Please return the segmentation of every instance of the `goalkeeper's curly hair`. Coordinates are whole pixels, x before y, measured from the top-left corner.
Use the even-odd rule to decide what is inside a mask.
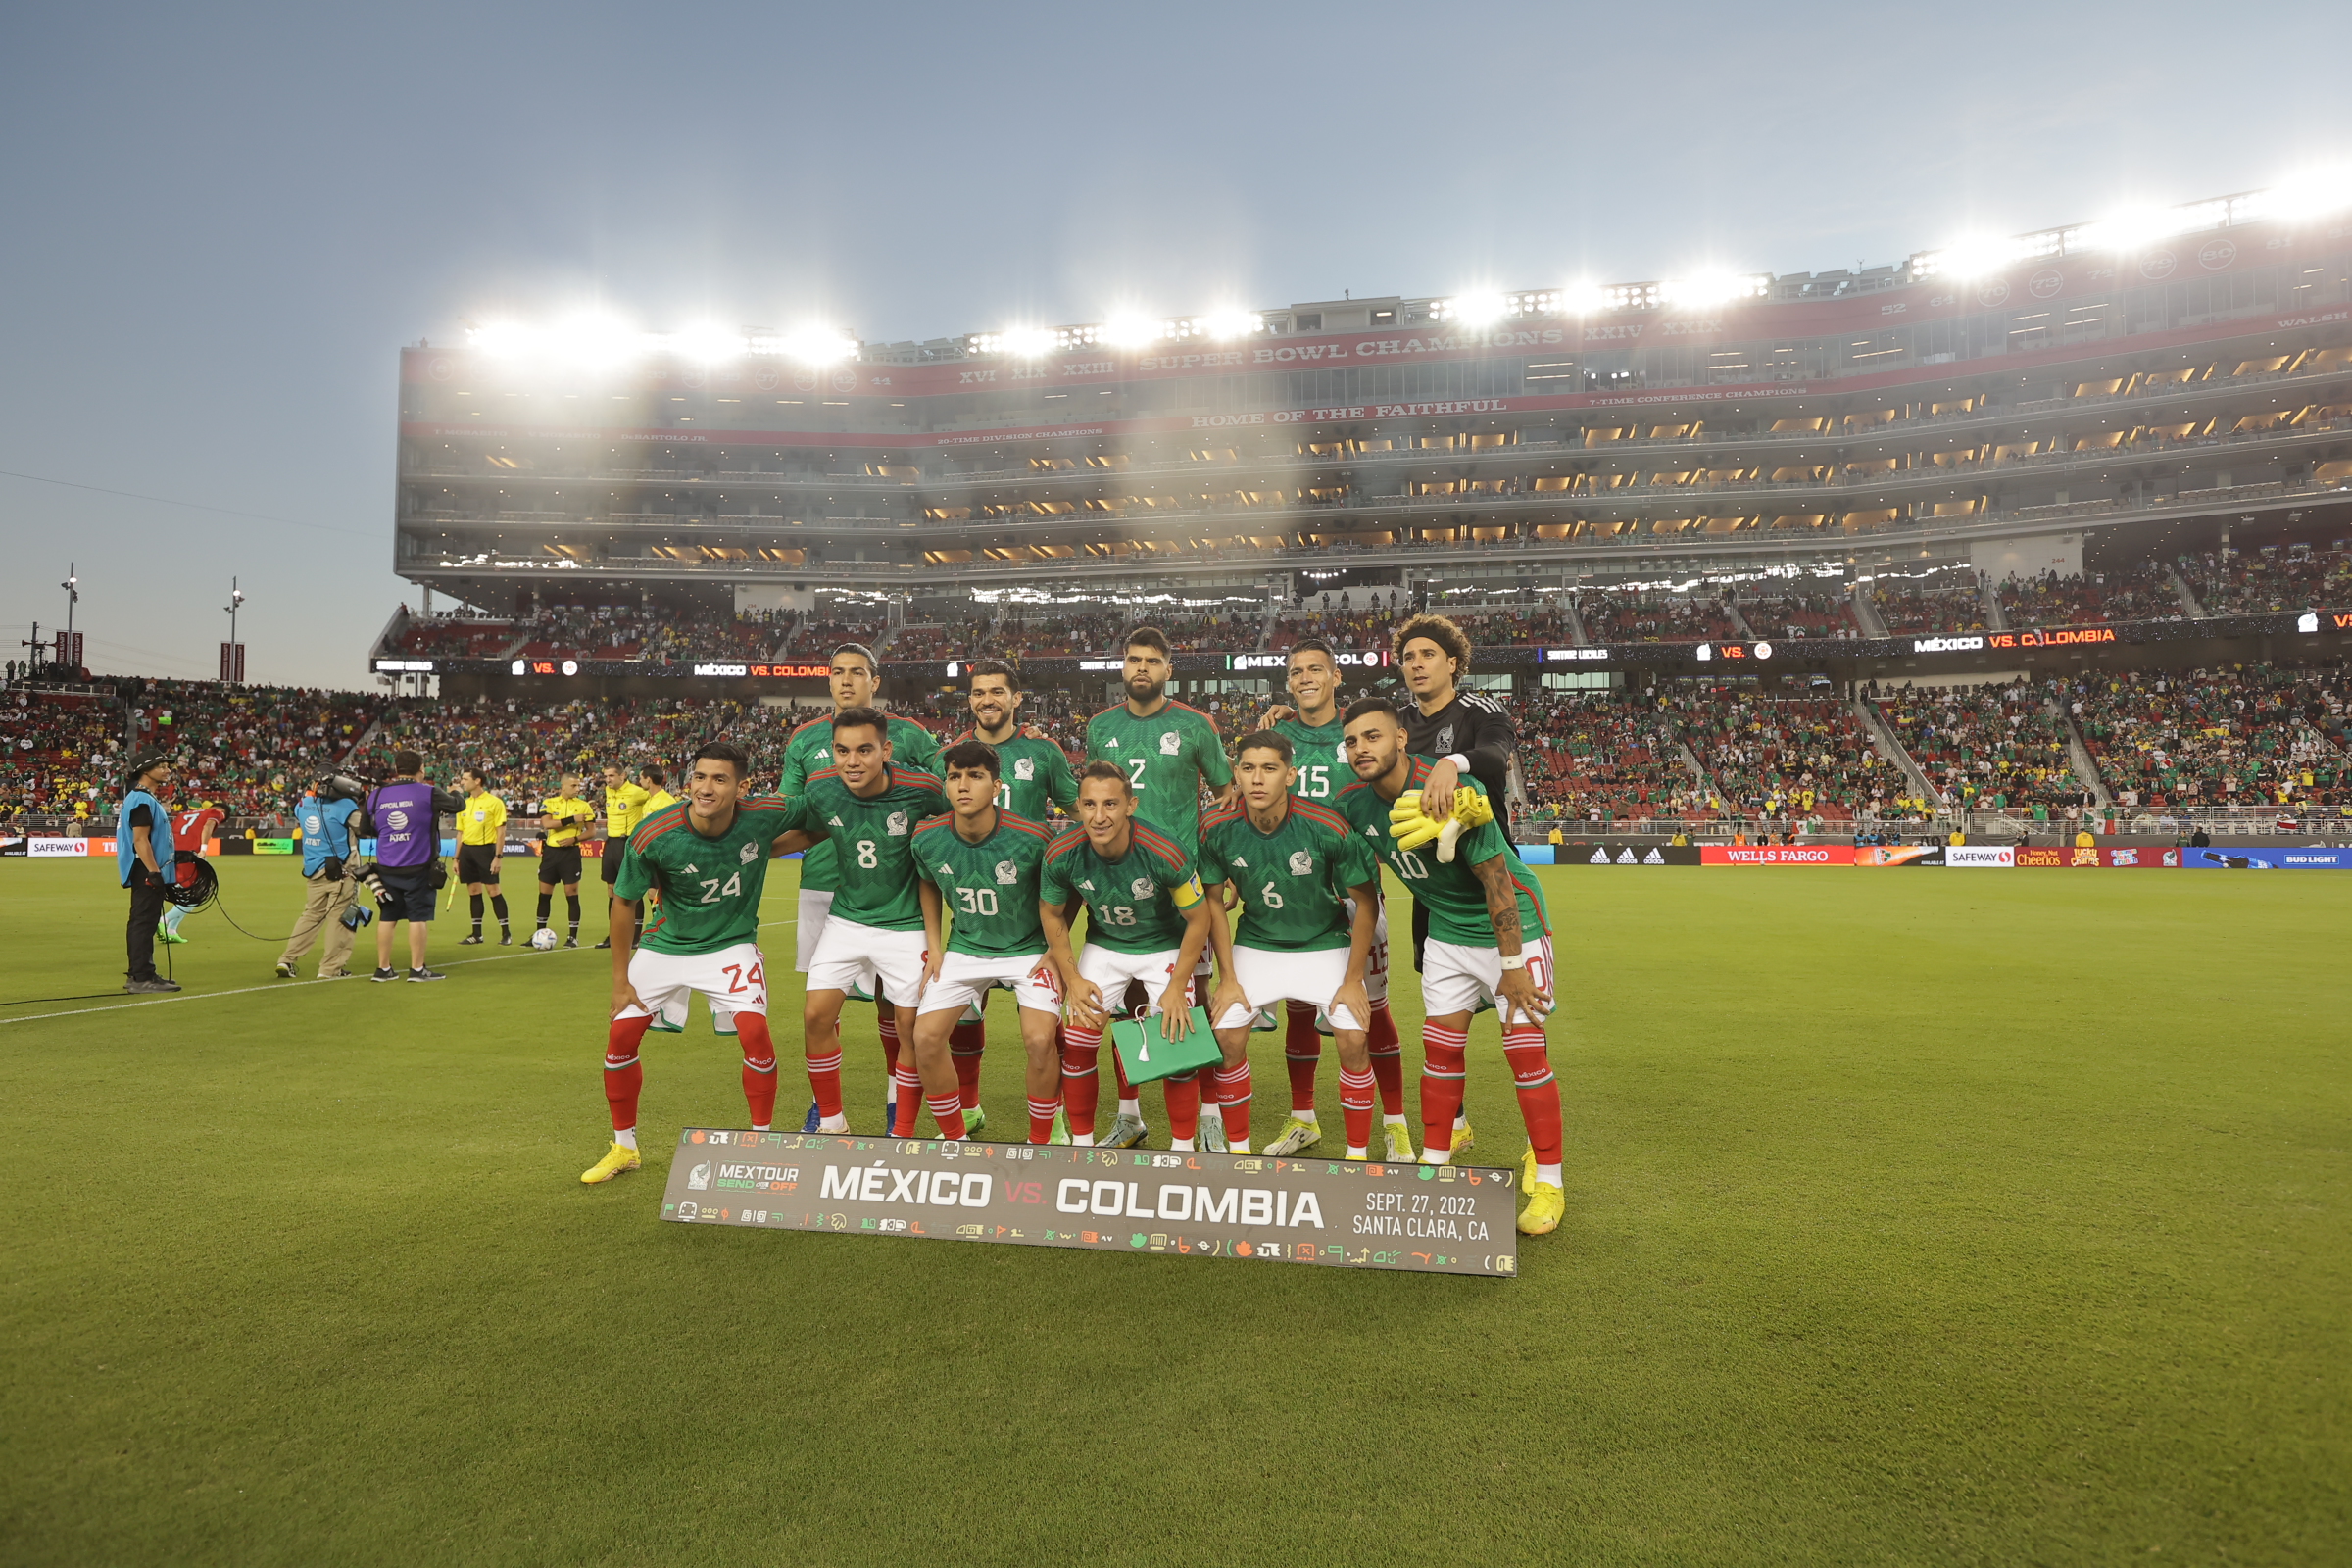
[[[1432,612],[1417,612],[1401,623],[1393,635],[1393,651],[1400,657],[1405,645],[1414,638],[1425,638],[1437,644],[1455,662],[1454,677],[1457,681],[1469,672],[1472,662],[1473,646],[1463,629],[1448,616]]]

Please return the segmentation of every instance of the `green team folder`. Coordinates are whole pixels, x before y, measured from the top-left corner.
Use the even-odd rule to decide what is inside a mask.
[[[1180,1040],[1169,1040],[1161,1033],[1160,1018],[1156,1013],[1141,1021],[1119,1020],[1112,1023],[1112,1042],[1130,1083],[1152,1082],[1221,1061],[1221,1051],[1210,1029],[1205,1007],[1191,1008],[1192,1032]]]

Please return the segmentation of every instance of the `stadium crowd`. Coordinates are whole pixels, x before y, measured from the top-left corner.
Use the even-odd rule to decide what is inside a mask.
[[[1850,638],[1860,635],[1843,593],[1793,590],[1789,591],[1741,593],[1737,601],[1741,615],[1755,635],[1765,639]]]
[[[1577,609],[1588,636],[1595,644],[1636,641],[1692,641],[1736,639],[1740,633],[1718,602],[1711,598],[1592,590],[1579,593]]]
[[[2352,555],[2331,552],[2299,554],[2283,553],[2209,555],[2183,568],[2205,610],[2212,614],[2245,613],[2352,606]]]
[[[1530,808],[1536,816],[1602,824],[1631,819],[1704,815],[1704,803],[1667,714],[1644,696],[1579,692],[1537,696],[1513,705],[1512,715],[1519,736],[1518,760]]]
[[[1848,703],[1830,697],[1776,698],[1729,692],[1695,693],[1677,700],[1681,732],[1710,778],[1710,808],[1768,818],[1803,816],[1838,822],[1869,811],[1881,814],[1909,804],[1902,775],[1879,756]]]
[[[1995,589],[2005,616],[2013,626],[2034,628],[2116,620],[2181,618],[2184,612],[2170,583],[2170,572],[2161,563],[2145,563],[2127,570],[2061,575],[2051,571],[2038,577],[2004,581]]]
[[[1972,573],[1938,573],[1932,583],[1881,580],[1872,586],[1872,601],[1890,635],[1941,635],[1982,631],[1985,622],[1980,588]]]
[[[2064,681],[2044,685],[1909,686],[1879,691],[1874,700],[1905,749],[1951,807],[1960,809],[2027,810],[2041,814],[2088,806],[2094,799],[2071,764],[2066,721],[2050,706],[2067,694]]]
[[[2352,805],[2352,754],[2347,751],[2344,726],[2347,684],[2344,670],[2248,665],[2215,670],[2091,676],[2081,682],[2073,707],[2084,740],[2118,807],[2162,810],[2204,806]]]

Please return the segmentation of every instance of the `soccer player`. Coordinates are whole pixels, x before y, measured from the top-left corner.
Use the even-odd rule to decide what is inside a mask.
[[[1294,644],[1287,657],[1287,688],[1295,706],[1275,705],[1266,711],[1265,726],[1292,742],[1298,779],[1293,793],[1327,806],[1353,775],[1347,762],[1339,702],[1340,686],[1336,657],[1328,642],[1310,637]],[[1401,1045],[1388,1002],[1390,945],[1385,904],[1376,904],[1378,916],[1365,978],[1371,1012],[1368,1034],[1370,1064],[1381,1102],[1386,1160],[1404,1163],[1414,1158],[1404,1109]],[[1295,999],[1286,1004],[1285,1054],[1291,1093],[1291,1116],[1265,1152],[1277,1156],[1298,1153],[1320,1140],[1315,1084],[1322,1049],[1315,1006]]]
[[[1043,736],[1020,731],[1017,718],[1024,695],[1015,669],[1001,660],[981,660],[969,666],[969,702],[974,727],[958,740],[978,740],[996,751],[1001,770],[994,801],[999,808],[1035,823],[1046,824],[1051,807],[1058,807],[1065,814],[1075,812],[1076,776],[1059,745]],[[980,1075],[986,1041],[985,1021],[988,988],[981,988],[970,1011],[952,1028],[951,1049],[969,1135],[976,1136],[987,1122],[979,1103]]]
[[[1169,641],[1157,627],[1138,626],[1126,636],[1123,662],[1124,701],[1096,714],[1086,726],[1087,760],[1111,762],[1126,775],[1135,799],[1134,816],[1177,845],[1189,863],[1198,851],[1201,788],[1209,787],[1219,808],[1231,803],[1233,775],[1214,722],[1206,714],[1165,695],[1173,663]],[[1118,1117],[1102,1144],[1112,1148],[1132,1146],[1144,1137],[1140,1098],[1119,1074]]]
[[[226,818],[226,812],[218,806],[200,802],[195,807],[172,813],[172,829],[175,850],[201,855],[206,840],[216,826]],[[179,926],[189,911],[184,906],[168,903],[159,934],[160,940],[168,944],[183,944],[190,940],[179,934]],[[180,886],[193,886],[197,874],[194,865],[175,865],[172,875]]]
[[[500,886],[508,809],[503,800],[489,790],[489,781],[478,768],[468,768],[460,775],[466,802],[458,816],[460,830],[458,876],[469,895],[470,934],[459,945],[481,945],[485,892],[488,896],[501,928],[500,946],[512,945],[512,934],[508,906]]]
[[[628,840],[636,824],[645,818],[649,792],[638,784],[630,781],[624,769],[617,763],[608,763],[603,770],[606,825],[601,858],[601,875],[610,895],[625,857]],[[596,945],[599,949],[611,947],[610,933]]]
[[[1405,750],[1434,761],[1424,798],[1431,817],[1442,821],[1451,813],[1453,790],[1464,775],[1478,779],[1505,842],[1510,842],[1507,795],[1516,733],[1495,700],[1458,687],[1471,667],[1473,647],[1457,623],[1439,613],[1415,613],[1398,626],[1392,642],[1411,704],[1400,709],[1405,724]],[[1422,970],[1430,917],[1421,900],[1414,900],[1414,968]],[[1472,1134],[1465,1116],[1453,1129],[1456,1147],[1466,1147]]]
[[[1406,847],[1396,837],[1396,806],[1408,791],[1419,790],[1419,820],[1434,826],[1424,786],[1435,770],[1430,760],[1405,750],[1403,717],[1389,699],[1369,696],[1350,705],[1345,714],[1347,746],[1357,781],[1340,792],[1338,810],[1402,880],[1428,914],[1429,936],[1422,972],[1425,1062],[1422,1089],[1425,1164],[1450,1163],[1468,1145],[1454,1130],[1463,1095],[1467,1031],[1472,1012],[1488,1002],[1496,1007],[1530,1145],[1521,1184],[1529,1200],[1518,1221],[1521,1232],[1541,1235],[1555,1228],[1563,1212],[1560,1101],[1542,1023],[1551,1004],[1552,953],[1542,893],[1494,817],[1455,809],[1467,826],[1446,859],[1439,846]],[[1457,783],[1454,794],[1484,798],[1484,782],[1470,776]]]
[[[612,896],[612,1013],[603,1070],[613,1139],[605,1156],[581,1175],[582,1183],[598,1184],[640,1166],[637,1128],[642,1073],[639,1050],[648,1029],[682,1030],[692,993],[700,992],[713,1010],[731,1010],[743,1054],[742,1078],[751,1123],[761,1131],[772,1123],[778,1070],[767,1021],[764,960],[756,941],[766,868],[792,808],[780,796],[742,797],[750,761],[741,747],[714,740],[697,750],[686,779],[687,799],[644,819],[630,839]],[[643,949],[634,945],[638,904],[655,890],[663,896]]]
[[[1045,826],[1002,807],[1002,757],[985,742],[965,739],[942,754],[950,813],[918,825],[913,842],[915,861],[926,882],[921,891],[928,957],[914,1027],[914,1056],[921,1090],[944,1138],[967,1137],[959,1059],[951,1054],[951,1037],[962,1018],[998,985],[1013,990],[1025,1051],[1030,1143],[1049,1143],[1060,1105],[1059,991],[1038,915],[1040,873],[1053,835]],[[903,1082],[896,1129],[905,1137],[913,1131],[914,1110]],[[953,920],[953,933],[943,941],[942,915]]]
[[[804,1010],[806,1059],[822,1133],[849,1130],[842,1104],[840,1015],[851,991],[863,991],[894,1009],[899,1029],[886,1043],[894,1086],[914,1071],[895,1043],[911,1036],[926,958],[919,873],[912,856],[914,826],[945,811],[948,804],[937,775],[896,764],[887,715],[870,707],[853,705],[831,719],[835,766],[808,774],[794,802],[785,847],[827,841],[836,851],[829,911],[808,966]]]
[[[798,727],[787,740],[777,787],[780,795],[798,799],[810,776],[835,765],[833,716],[846,710],[870,708],[878,686],[878,663],[870,649],[858,643],[844,643],[831,652],[828,681],[835,713]],[[838,883],[836,847],[820,841],[803,856],[796,918],[796,971],[808,974],[825,929]],[[887,737],[895,766],[937,776],[938,741],[928,729],[906,718],[889,717]],[[887,1064],[895,1082],[900,1053],[900,1038],[893,1000],[875,994],[877,1027]],[[816,1131],[820,1110],[812,1104],[803,1130]]]
[[[539,872],[536,930],[548,927],[554,890],[560,881],[566,895],[568,935],[564,947],[576,949],[581,916],[579,893],[582,859],[579,842],[584,826],[594,820],[595,810],[581,795],[582,781],[577,774],[562,774],[558,796],[543,801],[540,823],[546,830]]]
[[[1198,863],[1204,885],[1228,884],[1238,893],[1242,914],[1232,940],[1231,956],[1209,1010],[1225,1057],[1216,1084],[1226,1139],[1232,1152],[1250,1153],[1250,1078],[1247,1048],[1255,1012],[1282,999],[1327,1016],[1338,1040],[1348,1158],[1368,1159],[1374,1084],[1367,1052],[1370,1005],[1364,980],[1381,899],[1378,865],[1370,849],[1331,808],[1294,795],[1298,772],[1290,741],[1269,729],[1244,736],[1236,750],[1237,805],[1204,818]]]
[[[1141,819],[1130,772],[1114,763],[1095,760],[1081,771],[1077,826],[1060,833],[1049,849],[1040,879],[1040,918],[1065,1000],[1063,1095],[1072,1144],[1092,1146],[1098,1102],[1097,1063],[1109,1014],[1124,1010],[1128,985],[1140,982],[1147,992],[1143,1010],[1163,1014],[1163,1034],[1181,1040],[1191,1029],[1191,978],[1219,926],[1203,896],[1191,854]],[[1193,1073],[1166,1080],[1172,1149],[1192,1150],[1199,1116],[1199,1085]],[[1087,905],[1087,941],[1075,956],[1064,908],[1075,899]]]

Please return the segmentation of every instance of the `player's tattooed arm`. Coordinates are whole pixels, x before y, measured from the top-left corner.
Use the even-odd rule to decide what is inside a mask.
[[[1497,948],[1503,956],[1515,956],[1520,950],[1523,938],[1516,891],[1505,868],[1503,856],[1498,854],[1472,866],[1472,872],[1484,891],[1488,909],[1496,938]]]

